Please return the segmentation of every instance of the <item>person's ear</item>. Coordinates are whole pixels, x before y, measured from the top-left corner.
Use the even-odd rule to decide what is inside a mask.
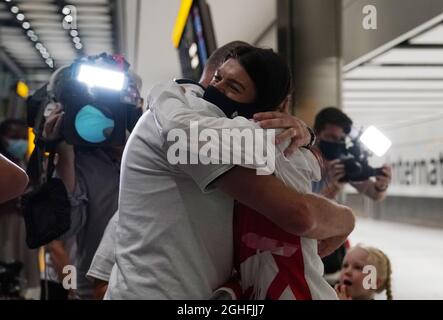
[[[289,113],[289,108],[291,101],[291,95],[288,95],[283,101],[277,108],[277,111],[284,113]]]

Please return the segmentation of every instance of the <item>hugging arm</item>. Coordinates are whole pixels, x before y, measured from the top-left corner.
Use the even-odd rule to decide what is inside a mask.
[[[337,204],[323,197],[312,194],[302,194],[288,187],[274,176],[258,176],[254,170],[239,167],[235,167],[222,176],[215,182],[218,188],[240,202],[259,212],[286,231],[301,236],[321,240],[341,236],[346,236],[353,230],[355,221],[351,210],[347,207]]]

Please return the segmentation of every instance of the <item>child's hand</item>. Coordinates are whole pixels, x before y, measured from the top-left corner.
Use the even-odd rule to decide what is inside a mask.
[[[335,286],[335,290],[340,301],[341,300],[352,300],[352,298],[348,295],[346,287],[346,285],[342,284],[336,284]]]

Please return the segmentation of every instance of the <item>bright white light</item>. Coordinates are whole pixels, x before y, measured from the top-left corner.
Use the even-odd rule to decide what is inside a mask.
[[[49,59],[45,59],[47,60],[45,61],[47,65],[51,68],[55,67],[54,66],[53,61],[51,58],[47,58]]]
[[[49,56],[49,53],[45,52],[46,53],[42,53],[42,57],[45,59],[49,58],[50,54]]]
[[[30,37],[33,42],[36,42],[38,39],[39,38],[35,35],[33,35]]]
[[[123,89],[123,86],[125,81],[125,77],[124,73],[116,71],[95,67],[88,65],[81,65],[77,80],[86,84],[91,87],[100,87],[118,91]]]
[[[71,30],[70,34],[71,34],[72,37],[74,37],[78,36],[78,31],[76,30]]]
[[[69,15],[71,12],[70,8],[66,6],[67,7],[64,7],[62,11],[64,15]]]
[[[11,12],[15,14],[19,12],[19,8],[17,6],[13,6],[12,8],[11,6]]]
[[[25,17],[24,14],[20,13],[18,14],[17,14],[16,18],[18,19],[16,20],[23,21]]]
[[[83,47],[84,46],[80,43],[76,43],[78,44],[75,44],[75,48],[78,50],[82,49]]]
[[[30,23],[28,22],[24,22],[22,25],[23,28],[25,29],[29,29],[30,27]]]
[[[66,15],[68,16],[65,16],[64,20],[69,23],[73,21],[73,17],[70,15]]]
[[[35,34],[33,30],[29,30],[28,32],[27,30],[27,35],[30,37],[34,36]]]
[[[369,150],[375,154],[380,157],[384,155],[391,146],[392,142],[379,130],[375,126],[371,126],[366,129],[364,133],[361,135],[360,140]]]
[[[79,37],[75,37],[72,39],[74,43],[80,43],[81,39]]]
[[[43,47],[44,46],[40,43],[37,43],[35,46],[37,50],[41,50]]]
[[[198,48],[196,43],[192,43],[192,44],[189,49],[189,57],[192,58],[196,55]]]
[[[194,56],[191,61],[191,66],[194,70],[195,69],[199,66],[199,60],[198,56]]]

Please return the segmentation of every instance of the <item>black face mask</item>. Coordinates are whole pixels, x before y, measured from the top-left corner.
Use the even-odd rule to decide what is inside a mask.
[[[334,160],[339,158],[346,153],[346,146],[344,142],[330,142],[322,140],[320,140],[318,144],[318,146],[322,154],[325,158],[325,159],[329,161]]]
[[[215,105],[221,109],[228,118],[233,118],[237,116],[241,116],[249,119],[253,118],[254,114],[260,111],[256,104],[252,103],[243,103],[235,101],[229,98],[213,86],[208,86],[204,94],[203,99]]]

